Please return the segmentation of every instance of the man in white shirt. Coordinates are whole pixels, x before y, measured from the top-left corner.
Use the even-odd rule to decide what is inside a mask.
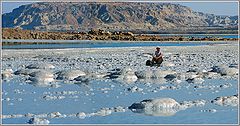
[[[163,61],[163,55],[161,51],[160,52],[160,47],[157,47],[154,55],[153,54],[152,63],[156,63],[159,67],[160,65]]]

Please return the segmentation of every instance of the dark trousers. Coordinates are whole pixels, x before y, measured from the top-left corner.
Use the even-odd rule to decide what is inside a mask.
[[[153,57],[152,62],[160,65],[163,61],[163,58],[162,57],[157,59],[156,57]]]

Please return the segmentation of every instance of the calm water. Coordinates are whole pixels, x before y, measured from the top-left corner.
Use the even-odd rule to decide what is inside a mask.
[[[200,38],[209,37],[213,37],[228,38],[238,38],[238,35],[236,34],[226,35],[228,34],[224,35],[226,34],[213,35],[215,34],[150,34],[148,35],[153,35],[168,36],[178,36],[189,37],[189,38],[193,37]]]
[[[175,42],[173,43],[165,42],[147,41],[149,42],[139,41],[130,42],[126,41],[100,41],[82,40],[3,40],[3,42],[46,42],[46,44],[36,44],[12,45],[8,45],[1,47],[4,49],[34,49],[39,48],[43,49],[52,48],[95,48],[114,47],[131,47],[150,46],[190,46],[207,45],[213,43],[211,42]],[[208,37],[212,37],[231,38],[238,38],[238,35],[221,35],[201,34],[193,34],[195,35],[189,34],[150,34],[153,35],[170,36],[174,36],[193,37],[199,38]],[[227,42],[213,42],[216,44],[224,44]],[[57,44],[48,44],[50,43],[59,43]]]
[[[186,83],[181,84],[181,89],[177,90],[164,90],[156,92],[147,91],[159,86],[159,84],[152,84],[152,87],[148,87],[140,82],[133,84],[144,89],[145,94],[137,92],[131,93],[125,90],[133,85],[121,84],[110,81],[92,81],[87,85],[82,85],[62,83],[60,88],[40,87],[36,87],[32,85],[24,83],[20,83],[17,78],[3,84],[3,92],[9,92],[3,95],[3,98],[11,98],[10,101],[3,100],[3,114],[24,114],[28,113],[39,114],[54,112],[59,112],[63,114],[68,114],[82,112],[90,113],[98,110],[103,107],[130,106],[132,103],[141,101],[145,99],[163,97],[175,98],[178,101],[189,100],[204,99],[208,101],[204,107],[194,107],[184,110],[176,112],[173,116],[149,116],[142,114],[134,113],[129,110],[125,112],[113,113],[107,116],[95,116],[82,119],[76,117],[68,118],[47,118],[51,124],[124,124],[195,124],[232,124],[237,123],[237,107],[225,106],[220,106],[210,103],[209,101],[219,96],[229,96],[237,93],[236,89],[237,87],[237,80],[208,80],[203,84],[208,85],[215,85],[227,83],[232,83],[233,87],[222,90],[215,94],[213,90],[205,89],[194,90],[193,86]],[[55,92],[58,91],[78,91],[82,93],[77,94],[78,98],[71,98],[71,95],[65,95],[66,99],[56,100],[43,100],[44,92]],[[23,118],[15,118],[3,119],[3,124],[24,124],[30,119],[25,117]],[[103,93],[98,89],[103,88],[110,88],[111,85],[114,85],[113,89],[108,91],[108,93]],[[200,111],[209,109],[216,109],[217,113],[204,112]],[[24,90],[24,93],[20,94],[14,92],[15,89]],[[22,98],[22,101],[17,101],[18,98]],[[168,83],[160,85],[173,85]],[[191,88],[186,88],[188,84]],[[94,92],[94,96],[90,94]],[[91,95],[84,95],[89,94]]]
[[[134,47],[153,46],[192,46],[207,45],[212,44],[213,42],[176,42],[172,43],[168,42],[130,42],[126,42],[114,41],[112,42],[108,41],[104,42],[86,41],[73,41],[69,44],[59,44],[62,42],[67,42],[68,40],[66,41],[60,41],[60,43],[58,44],[32,44],[14,45],[9,45],[3,46],[3,49],[35,49],[40,48],[38,49],[64,48],[97,48],[116,47]],[[213,43],[215,44],[225,44],[228,42],[215,42]],[[46,40],[41,40],[44,41]]]

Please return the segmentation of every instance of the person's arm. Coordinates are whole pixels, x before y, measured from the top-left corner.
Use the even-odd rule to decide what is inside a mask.
[[[160,56],[156,57],[158,59],[163,57],[163,54],[161,52]]]

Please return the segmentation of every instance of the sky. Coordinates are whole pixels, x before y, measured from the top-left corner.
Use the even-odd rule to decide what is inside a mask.
[[[175,3],[190,7],[192,10],[205,13],[220,15],[226,15],[233,16],[238,15],[238,3],[236,2],[173,2]],[[2,13],[8,13],[12,11],[15,8],[19,7],[21,5],[33,3],[34,2],[2,2]]]

